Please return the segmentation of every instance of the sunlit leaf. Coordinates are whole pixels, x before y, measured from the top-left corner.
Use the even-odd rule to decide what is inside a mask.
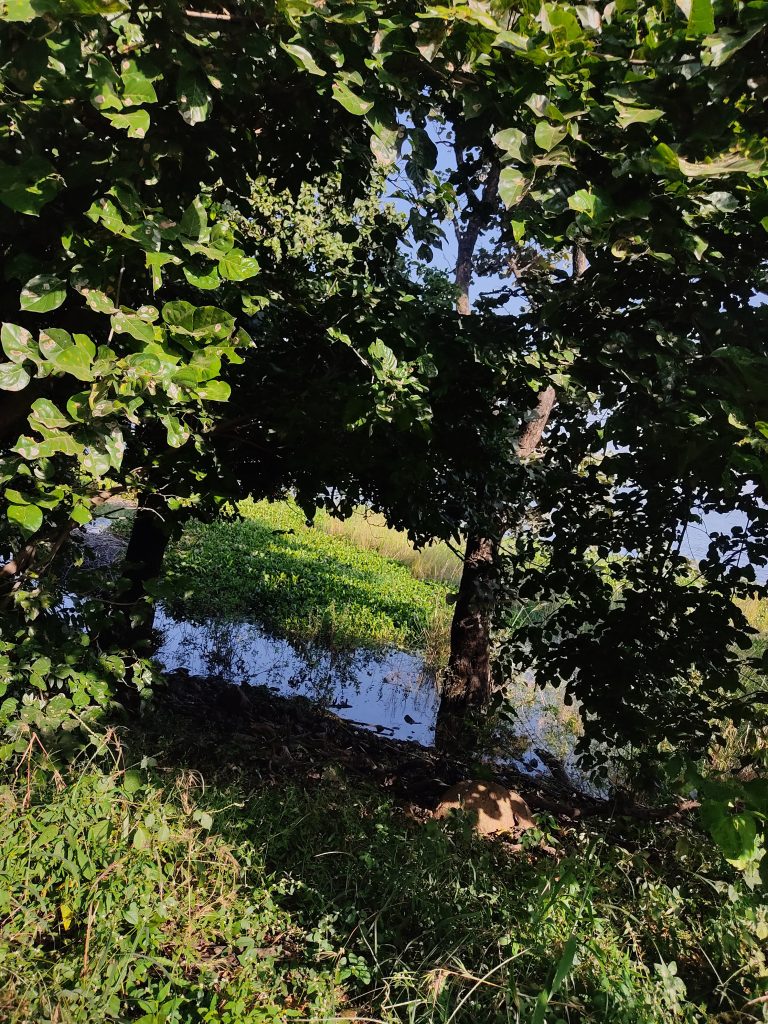
[[[22,290],[20,300],[20,308],[29,312],[43,313],[51,311],[57,308],[64,302],[66,295],[66,283],[60,279],[50,275],[43,274],[35,277],[28,281]]]

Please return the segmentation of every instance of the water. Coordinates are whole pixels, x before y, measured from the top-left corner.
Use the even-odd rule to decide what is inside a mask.
[[[434,673],[426,669],[420,655],[397,650],[332,652],[313,644],[297,644],[272,636],[255,623],[208,619],[198,622],[176,618],[166,608],[158,607],[154,624],[162,639],[154,657],[166,671],[182,669],[195,676],[216,678],[237,685],[261,685],[282,696],[302,696],[356,725],[388,737],[430,746],[434,743],[439,694]],[[573,778],[580,778],[573,751],[581,730],[578,710],[564,707],[558,691],[551,687],[542,689],[522,677],[510,686],[511,705],[517,710],[513,727],[494,752],[494,759],[533,776],[549,774],[549,770],[534,751],[542,749],[555,756]]]
[[[420,656],[398,650],[334,652],[310,644],[298,646],[269,634],[254,623],[207,620],[196,622],[177,619],[161,606],[156,612],[155,625],[162,635],[162,641],[154,657],[165,670],[186,669],[191,675],[215,677],[237,685],[262,685],[283,696],[302,696],[356,724],[390,737],[414,741],[426,746],[433,744],[439,699],[434,674],[426,670]]]

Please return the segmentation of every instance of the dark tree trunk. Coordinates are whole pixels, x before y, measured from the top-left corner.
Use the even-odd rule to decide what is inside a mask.
[[[466,734],[465,720],[469,710],[486,706],[491,696],[490,639],[493,582],[495,577],[498,542],[492,538],[469,536],[467,543],[461,579],[451,627],[451,647],[448,666],[443,681],[436,730],[436,744],[442,749],[455,750],[471,740]]]
[[[496,574],[499,540],[471,535],[468,539],[461,580],[451,628],[451,652],[442,691],[438,723],[437,742],[444,748],[457,745],[462,729],[461,720],[472,707],[484,707],[491,698],[490,635],[494,601],[493,585]],[[540,393],[535,411],[522,430],[516,446],[517,458],[522,459],[530,457],[538,447],[554,406],[555,392],[551,386]]]
[[[480,705],[486,703],[490,695],[490,666],[489,653],[491,596],[498,546],[495,539],[472,536],[468,539],[463,568],[451,629],[451,650],[443,692],[443,700],[445,704]]]
[[[140,499],[124,561],[123,572],[123,588],[120,593],[120,628],[123,634],[121,641],[128,640],[132,646],[145,643],[150,639],[155,610],[146,590],[146,584],[160,576],[164,556],[171,534],[172,523],[165,498],[155,493],[144,493]]]

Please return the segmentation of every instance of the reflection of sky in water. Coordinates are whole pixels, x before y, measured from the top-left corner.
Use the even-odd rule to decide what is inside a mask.
[[[235,684],[263,685],[284,696],[304,696],[332,710],[340,716],[386,735],[430,745],[434,739],[434,725],[439,700],[433,675],[425,670],[420,657],[397,650],[379,652],[358,651],[335,653],[310,645],[300,647],[271,636],[253,623],[209,620],[199,623],[176,620],[159,607],[154,624],[164,637],[155,657],[166,670],[185,668],[191,675],[214,676]]]
[[[432,746],[439,700],[434,674],[426,670],[420,656],[398,650],[330,652],[315,645],[296,645],[268,634],[256,624],[209,619],[202,622],[178,620],[161,607],[156,612],[155,626],[163,638],[155,656],[165,670],[186,669],[191,675],[215,677],[234,684],[261,685],[282,696],[304,696],[349,721],[388,736]],[[578,712],[563,708],[558,691],[550,687],[541,689],[522,677],[509,686],[510,703],[516,710],[515,734],[524,740],[528,750],[523,757],[501,758],[527,774],[548,774],[548,770],[534,752],[536,748],[547,750],[561,760],[571,773],[578,775],[572,752],[578,737]]]

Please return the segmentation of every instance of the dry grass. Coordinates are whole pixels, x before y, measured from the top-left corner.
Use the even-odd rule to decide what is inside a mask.
[[[347,520],[338,520],[324,513],[319,513],[315,522],[316,527],[330,535],[344,538],[359,549],[375,551],[383,556],[397,561],[407,566],[416,578],[457,584],[461,574],[461,560],[449,546],[442,542],[437,542],[419,550],[415,549],[405,533],[388,526],[383,515],[360,508]]]

